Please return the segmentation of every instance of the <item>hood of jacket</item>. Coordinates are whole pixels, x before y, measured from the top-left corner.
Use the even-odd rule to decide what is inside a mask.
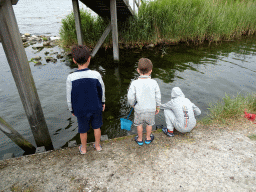
[[[185,99],[185,96],[179,87],[174,87],[172,90],[171,95],[171,99],[173,99],[179,97],[184,97]]]

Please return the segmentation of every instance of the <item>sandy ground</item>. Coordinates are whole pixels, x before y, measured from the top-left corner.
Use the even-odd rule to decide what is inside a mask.
[[[256,125],[250,122],[243,121],[235,126],[221,127],[216,127],[212,126],[208,127],[199,126],[190,133],[182,134],[176,132],[175,137],[171,138],[158,131],[154,132],[155,138],[152,144],[148,145],[138,146],[133,140],[132,136],[110,140],[102,143],[103,151],[97,153],[90,144],[87,149],[87,154],[83,155],[79,154],[78,147],[69,148],[38,154],[0,161],[0,191],[70,191],[133,191],[131,192],[159,191],[256,191],[256,141],[247,137],[256,133]]]

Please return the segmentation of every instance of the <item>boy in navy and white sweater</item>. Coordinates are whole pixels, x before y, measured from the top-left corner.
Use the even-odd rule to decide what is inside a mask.
[[[100,143],[101,132],[100,128],[103,124],[102,119],[102,112],[105,108],[105,87],[101,76],[99,72],[88,69],[90,62],[91,57],[89,49],[85,46],[79,46],[72,47],[72,52],[73,62],[78,65],[78,70],[68,75],[66,83],[67,97],[67,101],[69,110],[71,111],[72,115],[77,117],[78,123],[78,131],[80,134],[81,146],[79,146],[79,150],[81,154],[86,154],[87,133],[91,125],[94,130],[95,141],[94,148],[98,151],[102,150]]]

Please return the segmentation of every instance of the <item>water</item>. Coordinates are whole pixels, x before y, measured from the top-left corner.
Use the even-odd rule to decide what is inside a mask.
[[[166,47],[159,47],[149,50],[120,50],[120,61],[118,64],[113,62],[112,50],[101,50],[91,62],[90,68],[98,71],[102,74],[106,89],[106,109],[103,116],[104,124],[102,128],[102,134],[107,134],[110,138],[130,134],[136,133],[135,126],[130,133],[120,129],[120,119],[127,116],[130,109],[127,105],[127,100],[126,96],[128,87],[131,80],[137,78],[136,65],[139,58],[144,57],[151,59],[154,65],[152,76],[159,84],[162,95],[162,103],[169,101],[172,88],[176,86],[180,87],[186,96],[202,110],[201,118],[207,114],[207,107],[209,102],[215,102],[224,97],[226,92],[231,95],[236,95],[238,91],[243,94],[255,92],[256,67],[255,63],[256,57],[256,39],[250,38],[233,42],[224,42],[218,45],[191,47],[185,45]],[[46,65],[37,66],[30,62],[31,69],[53,144],[56,149],[67,145],[68,140],[75,140],[79,141],[76,118],[71,115],[67,108],[66,99],[66,78],[69,73],[75,70],[75,65],[70,65],[70,61],[53,63],[47,63],[43,58],[42,63]],[[21,33],[42,34],[47,34],[53,36],[58,35],[61,19],[65,17],[72,9],[72,0],[43,1],[22,0],[14,8]],[[31,131],[15,84],[1,44],[0,45],[0,116],[4,119],[14,128],[27,139],[35,145]],[[22,155],[23,151],[18,147],[6,136],[0,131],[0,159],[6,152],[12,152],[17,156]],[[29,61],[32,57],[39,56],[44,57],[44,52],[48,51],[51,53],[64,51],[57,47],[44,49],[38,53],[30,46],[25,49]],[[156,124],[165,124],[162,110],[156,119]],[[93,141],[93,134],[90,130],[88,137],[88,141]]]

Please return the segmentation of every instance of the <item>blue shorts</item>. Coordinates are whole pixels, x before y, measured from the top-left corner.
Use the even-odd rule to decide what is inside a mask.
[[[85,116],[81,117],[77,117],[78,123],[78,133],[87,133],[89,131],[90,127],[90,125],[91,125],[93,129],[97,129],[101,127],[103,125],[102,116],[102,111],[98,112],[93,112],[89,113]]]

